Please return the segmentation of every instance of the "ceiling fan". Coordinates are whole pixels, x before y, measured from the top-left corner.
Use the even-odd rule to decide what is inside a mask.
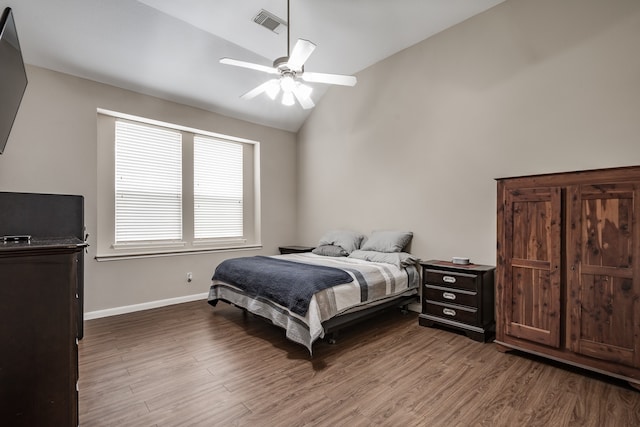
[[[304,70],[304,64],[316,47],[313,42],[303,39],[298,39],[291,52],[290,47],[290,37],[289,0],[287,0],[287,56],[278,58],[274,61],[272,67],[228,58],[221,58],[219,63],[251,69],[279,76],[265,82],[240,97],[244,99],[251,99],[265,92],[274,101],[282,90],[282,104],[290,106],[295,104],[294,97],[305,110],[316,106],[310,96],[312,88],[299,81],[349,86],[353,86],[358,82],[355,76],[310,72]]]

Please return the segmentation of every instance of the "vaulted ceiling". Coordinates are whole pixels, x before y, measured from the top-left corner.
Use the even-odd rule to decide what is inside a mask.
[[[220,64],[218,59],[227,57],[271,66],[274,59],[287,55],[287,26],[281,26],[274,32],[254,22],[254,17],[263,9],[287,22],[287,0],[275,0],[16,0],[0,5],[12,7],[25,62],[42,67],[186,104],[240,119],[296,132],[311,112],[297,105],[286,107],[262,95],[252,100],[240,99],[241,95],[269,79],[269,75],[257,71]],[[298,38],[308,39],[318,46],[304,66],[309,71],[352,75],[393,54],[496,5],[505,0],[290,0],[290,38],[292,47]],[[315,83],[312,98],[317,104],[329,86]],[[347,87],[336,86],[330,90],[352,90]]]

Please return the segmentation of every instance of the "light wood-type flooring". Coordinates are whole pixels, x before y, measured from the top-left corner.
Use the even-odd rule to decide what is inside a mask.
[[[343,331],[336,345],[316,341],[312,359],[304,347],[287,340],[283,330],[222,302],[214,309],[204,300],[85,322],[85,337],[80,343],[80,425],[84,427],[107,426],[511,426],[640,426],[640,393],[623,382],[517,353],[499,353],[492,344],[478,343],[456,332],[419,326],[415,312],[405,315],[392,311]]]

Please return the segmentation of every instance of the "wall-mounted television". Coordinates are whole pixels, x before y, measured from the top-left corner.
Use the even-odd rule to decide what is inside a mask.
[[[6,7],[0,18],[0,155],[4,152],[10,133],[27,85],[27,77],[12,11],[11,8]]]

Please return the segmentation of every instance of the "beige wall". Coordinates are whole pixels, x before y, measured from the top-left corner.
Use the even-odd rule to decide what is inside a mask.
[[[214,265],[230,256],[275,253],[282,243],[314,243],[326,229],[345,228],[369,233],[374,229],[408,229],[415,232],[412,252],[425,259],[467,255],[477,262],[495,264],[495,177],[640,164],[640,8],[637,0],[509,0],[487,12],[412,47],[359,73],[356,88],[330,88],[298,135],[298,149],[294,135],[120,89],[34,67],[28,67],[29,85],[5,152],[0,158],[0,190],[84,195],[90,247],[86,259],[86,311],[95,311],[207,292]],[[102,262],[94,261],[97,211],[96,108],[102,108],[261,141],[263,250]],[[194,283],[185,284],[186,271],[194,272]]]
[[[34,192],[84,195],[85,199],[85,220],[91,246],[86,257],[85,288],[85,311],[89,312],[203,293],[208,291],[214,267],[223,259],[234,256],[276,253],[278,244],[295,243],[296,198],[296,147],[294,134],[225,117],[197,109],[43,69],[29,66],[27,70],[29,83],[7,147],[0,159],[0,191]],[[97,161],[96,108],[101,108],[229,135],[261,141],[262,219],[262,250],[99,262],[95,261],[97,210]],[[185,274],[193,271],[194,281],[187,286]]]
[[[374,229],[406,229],[414,231],[412,252],[424,259],[466,256],[477,262],[495,264],[496,202],[494,178],[509,176],[640,164],[640,3],[636,0],[511,0],[389,58],[359,73],[356,88],[331,88],[299,132],[299,182],[298,193],[299,243],[313,244],[326,229],[345,228],[369,233]]]

